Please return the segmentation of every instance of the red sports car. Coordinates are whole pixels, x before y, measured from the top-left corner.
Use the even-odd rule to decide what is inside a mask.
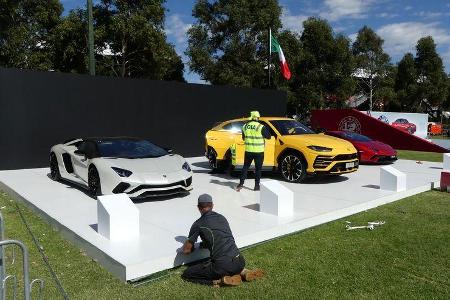
[[[412,123],[411,123],[406,119],[400,118],[393,122],[391,125],[396,128],[409,133],[413,135],[416,131],[416,125]]]
[[[351,142],[358,151],[359,155],[360,163],[391,163],[397,160],[397,152],[390,146],[381,142],[373,140],[366,136],[352,132],[346,131],[329,131],[325,134],[340,138]]]

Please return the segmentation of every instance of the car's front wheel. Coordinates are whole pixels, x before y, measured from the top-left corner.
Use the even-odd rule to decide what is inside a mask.
[[[59,181],[61,179],[61,175],[59,169],[58,162],[55,153],[52,152],[50,155],[50,175],[51,179],[55,181]]]
[[[90,167],[88,173],[88,181],[89,191],[92,196],[98,196],[102,195],[101,191],[101,187],[100,178],[97,169],[94,167]]]
[[[304,180],[306,176],[306,164],[303,158],[299,154],[293,153],[287,153],[281,158],[280,163],[279,169],[282,176],[286,181],[298,183]]]

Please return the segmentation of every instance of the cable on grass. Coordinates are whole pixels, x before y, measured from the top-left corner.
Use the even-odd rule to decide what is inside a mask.
[[[39,243],[35,236],[32,232],[29,226],[24,217],[20,208],[17,203],[16,201],[15,203],[16,209],[20,216],[22,221],[27,229],[27,230],[31,236],[34,243],[42,257],[56,284],[58,289],[65,300],[66,300],[70,299],[67,293],[63,287],[59,279],[51,266],[47,256],[46,255],[44,251],[42,246]]]

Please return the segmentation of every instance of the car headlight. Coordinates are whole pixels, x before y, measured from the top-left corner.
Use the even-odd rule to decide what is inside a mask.
[[[132,172],[128,170],[123,169],[115,167],[110,167],[121,177],[128,177],[132,175]]]
[[[312,145],[313,146],[308,146],[308,148],[314,151],[321,152],[331,152],[332,150],[332,148],[325,147]]]
[[[185,171],[191,172],[191,170],[190,165],[186,162],[182,165],[182,169],[187,170]]]

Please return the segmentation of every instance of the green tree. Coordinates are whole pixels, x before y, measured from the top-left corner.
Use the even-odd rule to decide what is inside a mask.
[[[176,53],[173,46],[167,43],[164,28],[165,10],[163,5],[166,0],[102,0],[94,9],[94,20],[97,54],[96,60],[98,64],[97,69],[98,74],[123,77],[143,77],[152,79],[184,81],[183,74],[184,66],[180,57]]]
[[[355,88],[355,82],[351,75],[353,71],[353,59],[350,47],[350,42],[348,38],[341,35],[335,37],[332,29],[328,22],[324,20],[316,18],[310,18],[303,23],[304,29],[300,39],[302,47],[299,62],[293,65],[295,77],[292,82],[291,87],[295,92],[297,101],[296,106],[296,112],[303,118],[307,116],[310,109],[316,109],[328,107],[344,107],[346,101],[352,94]]]
[[[50,37],[55,27],[58,25],[63,8],[59,0],[48,0],[44,1],[28,0],[0,0],[0,65],[4,67],[11,67],[31,69],[49,70],[53,68],[52,61],[52,46]]]
[[[188,47],[186,53],[190,59],[189,65],[191,70],[199,74],[201,78],[214,84],[222,85],[226,84],[238,86],[259,87],[267,86],[266,72],[264,68],[267,64],[268,46],[267,48],[268,36],[267,32],[270,27],[275,35],[281,26],[280,18],[281,10],[277,0],[218,0],[212,1],[198,0],[193,10],[193,16],[198,20],[188,32]]]
[[[416,105],[417,93],[417,73],[415,65],[415,61],[414,56],[410,53],[406,53],[398,65],[398,69],[396,78],[395,83],[395,90],[397,94],[398,101],[402,111],[408,111]]]
[[[428,36],[429,37],[422,38],[417,42],[416,51],[415,65],[417,73],[418,90],[417,94],[417,98],[419,102],[416,108],[419,111],[426,111],[433,107],[441,109],[443,103],[447,96],[447,77],[444,71],[442,59],[436,51],[436,45],[432,37]]]
[[[382,47],[384,42],[371,28],[365,26],[359,30],[356,40],[353,44],[353,53],[355,57],[356,65],[355,71],[359,76],[359,82],[362,89],[369,97],[369,108],[371,111],[374,104],[374,97],[377,97],[377,91],[381,86],[380,84],[387,73],[390,66],[390,59],[389,55],[385,53]]]
[[[88,46],[87,48],[86,11],[79,9],[75,10],[72,10],[55,28],[52,35],[53,53],[52,57],[54,69],[58,71],[65,72],[81,73],[82,74],[87,73],[88,69],[87,64]]]

